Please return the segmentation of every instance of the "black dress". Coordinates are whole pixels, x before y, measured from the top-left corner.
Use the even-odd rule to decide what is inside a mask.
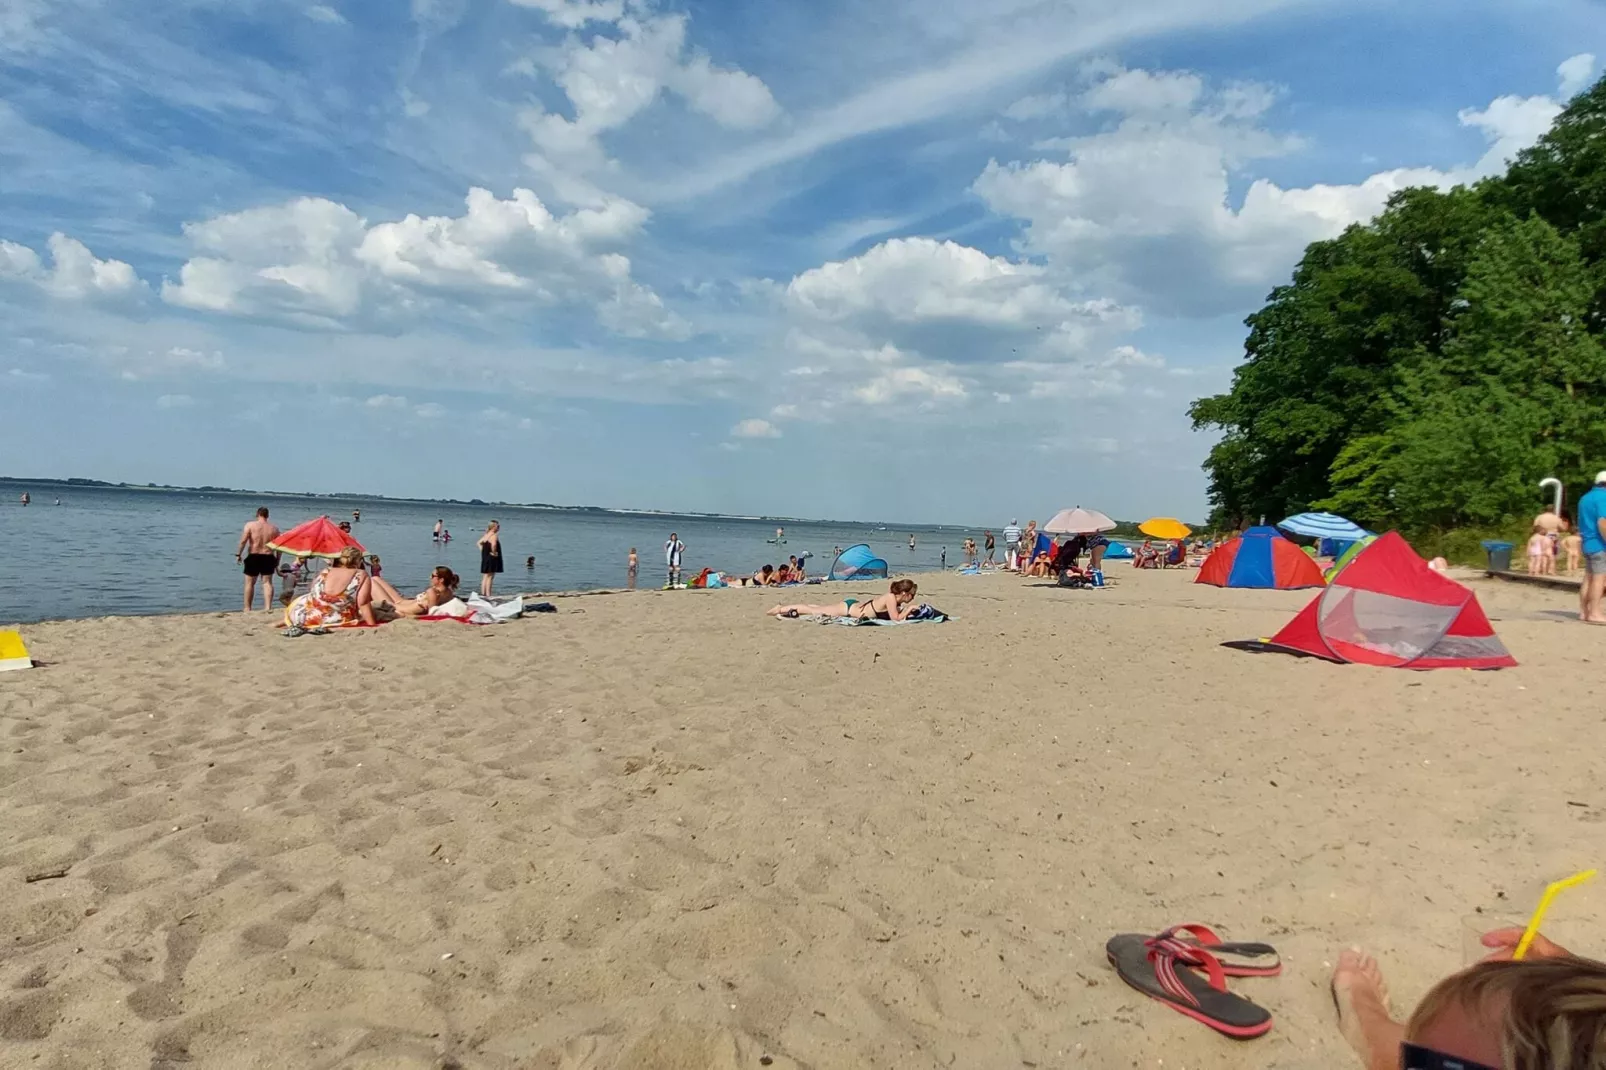
[[[494,546],[490,543],[482,543],[480,547],[481,551],[481,574],[495,574],[503,572],[503,563],[499,540]]]

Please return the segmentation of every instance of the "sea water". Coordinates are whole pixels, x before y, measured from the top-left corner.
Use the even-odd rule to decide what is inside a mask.
[[[480,556],[476,541],[490,519],[500,520],[505,572],[496,580],[496,592],[588,590],[625,587],[628,550],[639,550],[641,588],[661,587],[665,580],[663,543],[675,531],[686,546],[683,573],[690,579],[704,567],[743,574],[806,552],[809,575],[823,575],[831,565],[833,549],[866,541],[897,573],[937,568],[944,548],[950,569],[962,564],[962,539],[981,530],[872,523],[826,523],[337,498],[254,497],[240,494],[97,488],[31,487],[32,505],[19,505],[20,486],[7,486],[0,504],[0,624],[98,616],[237,610],[241,606],[242,574],[234,556],[242,528],[264,504],[281,530],[326,513],[337,522],[361,510],[352,535],[382,560],[382,576],[408,595],[424,588],[435,565],[448,565],[463,578],[465,592],[478,587]],[[448,545],[437,544],[430,538],[437,518],[454,537]],[[785,528],[785,544],[773,544],[778,523]]]

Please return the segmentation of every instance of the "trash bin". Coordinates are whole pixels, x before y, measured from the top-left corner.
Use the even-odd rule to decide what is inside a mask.
[[[1509,572],[1511,568],[1511,553],[1514,547],[1514,543],[1502,541],[1486,540],[1480,544],[1488,556],[1488,572]]]

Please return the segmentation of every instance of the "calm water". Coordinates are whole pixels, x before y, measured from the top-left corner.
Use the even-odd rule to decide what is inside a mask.
[[[253,498],[220,494],[147,492],[107,489],[63,489],[59,507],[52,504],[58,492],[50,487],[33,490],[31,506],[18,505],[19,488],[8,488],[0,505],[0,623],[98,616],[240,609],[242,576],[234,555],[241,528],[264,503],[282,530],[326,512],[337,521],[360,509],[363,517],[352,532],[370,552],[382,556],[383,576],[408,594],[423,588],[434,565],[448,564],[472,590],[478,583],[479,554],[475,541],[489,519],[501,521],[506,572],[498,581],[498,592],[578,590],[625,586],[627,550],[639,549],[642,587],[663,585],[663,544],[672,530],[686,543],[685,572],[692,577],[703,567],[746,572],[810,550],[809,573],[820,576],[830,567],[833,547],[867,542],[897,571],[937,568],[945,546],[949,568],[961,564],[963,537],[981,532],[949,528],[787,523],[785,546],[774,546],[775,522],[562,512],[497,507],[421,505],[358,499]],[[448,547],[437,547],[429,536],[438,517],[455,537]],[[917,534],[917,550],[908,550],[909,533]],[[524,567],[531,554],[537,560],[533,571]]]

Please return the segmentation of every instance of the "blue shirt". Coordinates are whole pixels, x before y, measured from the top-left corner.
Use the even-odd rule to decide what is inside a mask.
[[[1606,516],[1606,486],[1597,486],[1580,499],[1577,515],[1579,533],[1582,537],[1582,549],[1587,554],[1606,552],[1606,542],[1602,538],[1599,527],[1599,521]]]

